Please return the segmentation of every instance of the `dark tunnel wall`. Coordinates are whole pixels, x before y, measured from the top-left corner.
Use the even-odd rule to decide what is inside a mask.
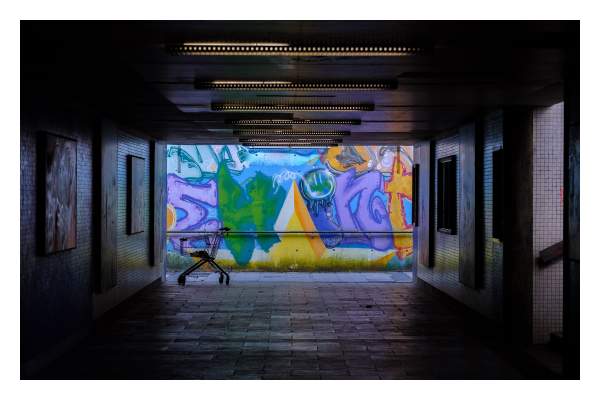
[[[127,132],[128,128],[120,125],[117,144],[119,164],[114,166],[120,174],[117,190],[120,200],[118,210],[120,217],[115,251],[117,262],[117,285],[101,294],[96,293],[98,238],[98,208],[93,198],[98,185],[95,160],[100,117],[91,112],[83,112],[61,102],[27,90],[21,95],[20,160],[20,287],[21,377],[26,378],[83,339],[94,329],[100,326],[109,314],[140,297],[144,293],[161,283],[164,272],[164,245],[159,264],[153,261],[153,234],[149,228],[144,236],[125,236],[124,222],[126,177],[124,160],[128,154],[147,155],[145,182],[148,198],[150,187],[150,168],[155,168],[147,154],[151,146],[151,140]],[[38,160],[38,138],[45,138],[45,132],[77,140],[77,242],[75,248],[46,255],[38,253],[40,225],[38,207],[43,200],[38,189],[39,182],[37,175],[41,166]],[[165,225],[166,211],[166,189],[160,199],[162,214],[157,216]],[[166,162],[156,168],[160,179],[166,188]],[[147,200],[145,213],[148,222],[151,204]],[[162,230],[156,233],[165,244],[165,234]]]
[[[92,156],[94,119],[42,98],[25,95],[21,97],[20,166],[20,277],[21,363],[26,363],[62,340],[75,342],[86,334],[82,331],[92,320],[92,268],[93,264],[92,245]],[[37,235],[36,211],[38,195],[36,174],[38,170],[36,140],[45,131],[77,140],[77,248],[40,257],[36,251]]]

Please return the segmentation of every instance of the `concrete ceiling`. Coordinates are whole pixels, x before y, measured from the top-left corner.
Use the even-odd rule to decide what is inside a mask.
[[[563,74],[568,44],[579,43],[579,23],[559,21],[194,21],[132,21],[64,22],[22,21],[21,26],[21,87],[65,99],[130,126],[147,135],[174,144],[239,144],[239,137],[232,134],[233,129],[249,129],[225,124],[225,119],[240,118],[361,119],[361,125],[293,126],[294,130],[350,130],[352,135],[343,138],[345,144],[381,144],[412,145],[473,120],[489,109],[513,105],[550,106],[563,100]],[[380,43],[403,43],[431,47],[430,54],[410,56],[191,56],[166,54],[165,44],[192,42],[281,42],[293,45],[366,45]],[[397,82],[398,88],[392,91],[207,91],[194,89],[194,81],[341,81],[384,80]],[[211,111],[211,103],[239,103],[316,104],[362,103],[373,104],[375,111],[345,112],[235,112]],[[290,126],[260,126],[259,129],[290,129]]]

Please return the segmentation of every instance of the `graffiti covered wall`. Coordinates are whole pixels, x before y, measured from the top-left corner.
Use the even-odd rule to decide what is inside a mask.
[[[349,233],[359,231],[412,231],[412,147],[368,146],[343,146],[326,149],[257,149],[235,145],[170,145],[167,152],[168,172],[167,231],[189,230],[210,231],[224,226],[236,231],[329,231],[334,233],[310,234],[296,233],[260,234],[230,234],[221,244],[216,260],[225,266],[232,265],[235,270],[288,271],[410,270],[412,262],[412,234],[381,234]],[[180,255],[180,238],[190,235],[168,234],[167,269],[181,269],[194,263],[192,257]]]

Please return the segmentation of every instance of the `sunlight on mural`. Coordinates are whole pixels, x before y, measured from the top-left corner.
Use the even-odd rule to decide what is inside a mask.
[[[326,149],[256,149],[235,145],[191,145],[169,146],[167,151],[168,177],[167,231],[189,230],[210,231],[226,226],[235,231],[330,231],[335,233],[310,234],[298,233],[259,234],[230,234],[222,243],[216,259],[224,266],[233,266],[234,270],[261,271],[299,271],[410,270],[412,262],[412,233],[383,234],[349,233],[359,231],[412,231],[412,147],[370,146],[343,146]],[[179,238],[184,234],[167,234],[167,269],[182,269],[192,264],[194,259],[179,256]]]

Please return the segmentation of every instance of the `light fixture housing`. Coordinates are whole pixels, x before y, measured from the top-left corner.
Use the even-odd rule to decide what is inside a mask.
[[[239,125],[361,125],[361,119],[294,119],[290,120],[260,119],[226,119],[224,124]]]
[[[196,43],[192,42],[190,43],[183,43],[183,45],[190,46],[239,46],[241,43]],[[269,46],[274,46],[278,47],[283,46],[290,46],[286,43],[281,43],[259,42],[256,43],[245,43],[244,46],[256,47]]]
[[[396,81],[360,82],[291,82],[247,81],[232,81],[202,82],[196,81],[193,86],[197,90],[252,90],[307,91],[375,91],[396,90],[398,85]]]
[[[329,111],[345,112],[352,111],[375,111],[375,106],[371,104],[233,104],[211,103],[211,111],[261,111],[265,112],[272,111],[276,112],[283,111],[320,111],[318,112]]]
[[[185,43],[181,44],[165,44],[166,53],[173,55],[197,55],[250,56],[409,56],[425,54],[431,51],[431,46],[406,45],[402,44],[384,45],[385,44],[374,45],[293,45],[282,43]]]
[[[242,146],[253,147],[295,147],[299,146],[306,147],[317,147],[321,148],[326,147],[337,147],[338,145],[337,143],[321,142],[323,143],[316,142],[312,142],[270,142],[254,143],[250,142],[250,143],[246,142],[242,143]]]
[[[239,136],[346,136],[350,135],[350,131],[303,131],[281,130],[240,130],[238,131],[233,131],[233,134]]]
[[[326,143],[340,143],[344,142],[340,139],[317,139],[313,138],[305,139],[291,139],[287,138],[277,139],[252,138],[251,138],[240,138],[239,141],[246,143],[294,143],[298,144],[298,143],[302,144],[307,143],[317,143],[321,144]]]

